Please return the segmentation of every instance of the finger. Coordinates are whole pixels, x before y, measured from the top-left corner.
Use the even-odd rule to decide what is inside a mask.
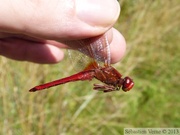
[[[88,45],[86,46],[92,45],[96,45],[94,46],[92,47],[96,47],[98,44],[101,38],[105,38],[104,37],[106,34],[110,45],[111,57],[111,63],[116,63],[124,56],[126,48],[126,43],[124,38],[121,33],[116,30],[116,29],[113,28],[111,29],[104,34],[102,35],[91,38],[79,40],[64,41],[63,43],[70,47],[71,48],[78,50],[79,47],[82,47]],[[101,55],[108,55],[106,54],[98,54]]]
[[[25,40],[14,38],[8,38],[4,39],[0,39],[0,55],[16,60],[25,61],[36,62],[34,63],[49,64],[56,63],[62,60],[64,56],[63,52],[57,47],[49,44],[37,42],[33,42]]]
[[[37,38],[33,37],[32,37],[22,34],[15,34],[4,32],[0,32],[0,39],[4,39],[4,38],[8,39],[12,39],[15,40],[16,38],[19,39],[25,40],[33,42],[38,42],[45,43],[46,41],[46,44],[50,44],[56,46],[60,48],[67,48],[67,46],[62,43],[59,42],[54,40],[46,40],[39,38],[35,37]]]
[[[111,63],[116,63],[122,59],[122,58],[125,54],[126,48],[126,42],[124,38],[120,32],[113,28],[112,31],[112,37],[110,41],[111,58]]]
[[[110,30],[106,32],[108,39],[108,40],[110,44],[111,58],[111,63],[116,63],[120,61],[125,54],[126,48],[126,42],[123,36],[120,32],[113,28],[111,29]],[[65,41],[62,43],[61,43],[54,41],[46,41],[49,43],[58,47],[63,48],[72,48],[77,50],[80,46],[81,48],[83,43],[83,45],[89,45],[93,42],[96,42],[96,40],[100,39],[96,37],[100,37],[102,36],[98,36],[88,39],[79,40]]]

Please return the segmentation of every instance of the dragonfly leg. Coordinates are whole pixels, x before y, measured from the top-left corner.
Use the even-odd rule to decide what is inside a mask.
[[[115,87],[111,85],[98,84],[94,84],[94,88],[92,89],[96,90],[106,92],[116,91],[119,90],[119,87]]]

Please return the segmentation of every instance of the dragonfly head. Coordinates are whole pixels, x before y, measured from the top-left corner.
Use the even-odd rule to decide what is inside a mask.
[[[122,86],[122,90],[126,92],[130,90],[131,90],[134,85],[134,83],[132,79],[128,77],[126,77],[122,80],[124,80]]]

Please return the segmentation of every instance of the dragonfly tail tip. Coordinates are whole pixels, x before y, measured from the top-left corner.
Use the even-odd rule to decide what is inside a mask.
[[[30,92],[35,92],[36,90],[36,88],[33,88],[28,91]]]

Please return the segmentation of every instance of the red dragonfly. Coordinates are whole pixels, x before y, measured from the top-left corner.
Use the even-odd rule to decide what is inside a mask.
[[[110,65],[110,47],[107,39],[107,35],[101,37],[97,40],[93,42],[88,39],[80,42],[78,41],[79,48],[77,52],[78,52],[75,56],[76,59],[78,59],[77,54],[87,54],[85,55],[81,55],[81,58],[79,62],[81,65],[84,61],[89,64],[85,64],[86,66],[83,71],[80,72],[76,74],[70,76],[40,85],[34,87],[29,90],[31,92],[39,91],[42,90],[55,86],[63,84],[70,82],[79,81],[91,80],[94,78],[104,83],[105,84],[94,84],[94,88],[92,89],[105,92],[118,91],[121,87],[124,92],[131,90],[130,89],[134,86],[134,84],[133,80],[129,77],[122,78],[122,76],[116,69],[111,66]],[[86,45],[85,44],[85,43],[89,43],[90,44]]]

